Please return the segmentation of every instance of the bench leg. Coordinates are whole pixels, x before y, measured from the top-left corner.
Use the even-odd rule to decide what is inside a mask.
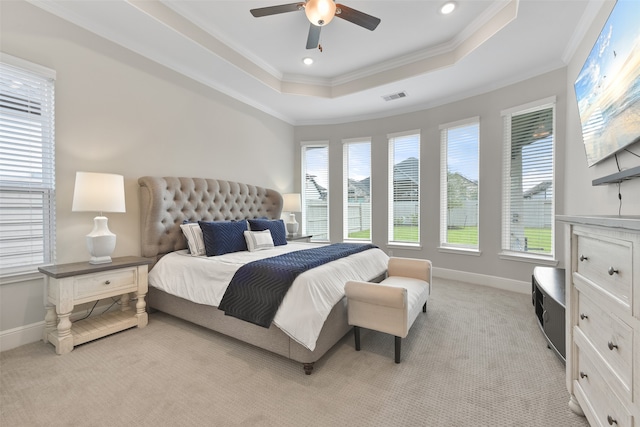
[[[360,329],[358,326],[354,326],[354,327],[355,347],[356,351],[360,351]]]
[[[395,363],[400,363],[401,345],[401,337],[397,336],[395,336]]]

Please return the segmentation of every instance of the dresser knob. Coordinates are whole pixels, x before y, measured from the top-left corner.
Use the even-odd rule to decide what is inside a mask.
[[[610,415],[607,416],[607,421],[609,425],[618,424],[616,419],[615,419]]]
[[[617,349],[618,347],[618,345],[614,344],[610,341],[608,343],[608,347],[610,350]]]
[[[609,267],[608,272],[609,275],[617,274],[618,272],[619,271],[613,268],[614,267]]]
[[[589,257],[587,257],[583,255],[581,255],[579,259],[581,262],[589,259],[587,258]]]
[[[581,371],[580,370],[579,376],[580,374],[580,378],[588,378],[588,375],[585,373]]]
[[[105,285],[110,285],[111,284],[110,280],[106,280],[108,281],[105,281]]]
[[[580,314],[580,319],[585,320],[583,319],[588,319],[588,315],[587,315],[583,313]]]

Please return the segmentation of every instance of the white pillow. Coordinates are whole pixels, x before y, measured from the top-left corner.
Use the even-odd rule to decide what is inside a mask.
[[[266,230],[262,231],[244,231],[245,238],[247,245],[249,251],[252,252],[272,248],[274,247],[274,244],[270,230]]]
[[[188,223],[186,224],[180,224],[181,228],[187,240],[191,256],[198,256],[205,255],[206,253],[204,242],[202,229],[198,223]]]

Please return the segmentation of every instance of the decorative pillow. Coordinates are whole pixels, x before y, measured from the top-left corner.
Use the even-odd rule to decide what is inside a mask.
[[[206,254],[205,247],[202,230],[198,223],[185,223],[181,224],[181,228],[187,240],[189,251],[191,256],[200,256]]]
[[[284,221],[281,219],[276,220],[260,219],[248,219],[250,230],[255,231],[259,231],[270,230],[275,247],[276,246],[285,245],[287,244],[286,235],[286,231]]]
[[[272,248],[274,247],[274,243],[271,234],[270,230],[256,231],[250,231],[248,230],[244,232],[245,239],[248,249],[251,252]]]
[[[241,221],[236,222],[226,221],[215,221],[211,222],[199,221],[199,224],[202,230],[206,256],[217,256],[233,252],[246,251],[247,247],[243,232],[247,230],[247,221]]]

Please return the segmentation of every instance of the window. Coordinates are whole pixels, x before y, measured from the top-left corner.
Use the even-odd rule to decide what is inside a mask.
[[[441,182],[440,193],[441,197],[440,206],[440,245],[444,247],[470,249],[478,249],[479,193],[479,117],[440,126],[441,134]]]
[[[302,148],[302,175],[304,182],[302,188],[302,233],[312,235],[311,241],[329,241],[329,174],[328,145],[304,145]]]
[[[389,243],[404,243],[419,244],[420,218],[420,138],[419,130],[405,133],[389,135],[389,212],[388,235]]]
[[[552,257],[554,253],[554,174],[555,97],[543,101],[503,112],[505,145],[503,170],[504,170],[503,184],[502,247],[503,251],[521,255],[525,254]]]
[[[344,140],[343,151],[343,221],[344,239],[371,240],[371,144],[370,139]]]
[[[55,212],[54,141],[54,72],[3,53],[0,66],[0,275],[7,276],[35,272],[37,266],[54,262]]]

